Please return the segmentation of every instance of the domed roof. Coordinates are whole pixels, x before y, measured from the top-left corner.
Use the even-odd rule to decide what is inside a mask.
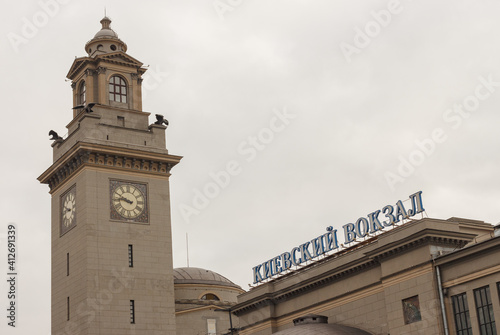
[[[118,39],[118,36],[116,32],[115,32],[111,29],[101,29],[100,31],[95,34],[94,39],[99,38],[114,38]]]
[[[275,333],[272,335],[371,335],[367,332],[359,329],[340,325],[332,324],[303,324],[301,325],[297,325],[291,328],[281,331]]]
[[[94,38],[105,38],[103,37],[110,38],[118,38],[118,37],[117,33],[113,31],[110,27],[111,22],[112,22],[109,18],[105,16],[100,22],[102,25],[102,29],[98,32],[95,34]]]
[[[174,284],[194,284],[215,285],[226,286],[236,288],[241,290],[241,287],[235,284],[225,277],[215,272],[208,270],[200,268],[192,267],[182,267],[180,268],[176,268],[173,270],[174,276]]]
[[[118,38],[118,34],[110,27],[112,20],[106,16],[100,21],[102,26],[101,30],[96,33],[93,39],[86,43],[85,48],[89,55],[94,54],[96,49],[100,50],[99,54],[111,52],[118,50],[126,52],[127,46],[123,41]],[[115,46],[108,50],[107,48],[103,48],[103,44],[107,41],[108,44],[115,44],[119,46],[117,47]],[[98,47],[96,48],[96,44]]]
[[[328,317],[314,314],[309,314],[302,317],[297,318],[293,320],[294,327],[273,334],[276,335],[370,335],[370,333],[356,328],[334,324],[327,324]]]

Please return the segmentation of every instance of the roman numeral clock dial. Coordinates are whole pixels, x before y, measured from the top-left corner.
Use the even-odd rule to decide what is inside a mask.
[[[73,186],[65,193],[61,197],[61,216],[60,235],[64,234],[76,225],[76,188]]]
[[[111,219],[120,220],[124,220],[132,222],[148,223],[147,202],[147,187],[143,184],[129,182],[111,181],[110,189],[111,193],[110,206],[111,204]]]

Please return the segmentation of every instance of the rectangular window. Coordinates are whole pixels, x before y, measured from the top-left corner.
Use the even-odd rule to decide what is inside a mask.
[[[67,321],[71,320],[70,319],[70,298],[68,295],[67,300]]]
[[[134,300],[130,300],[130,322],[131,324],[135,324],[135,304]]]
[[[491,299],[489,286],[485,286],[474,290],[474,295],[476,306],[478,321],[481,335],[496,335],[496,329]]]
[[[403,300],[402,302],[403,304],[403,310],[404,320],[405,324],[410,324],[416,322],[421,321],[421,316],[418,296],[414,296]]]
[[[67,253],[67,276],[69,276],[69,253]]]
[[[473,335],[471,325],[469,311],[466,292],[462,294],[459,294],[451,297],[452,299],[453,311],[456,329],[456,335]]]
[[[497,290],[499,298],[500,301],[500,282],[498,282],[497,285]]]
[[[128,255],[129,267],[133,267],[133,247],[132,245],[128,245]]]
[[[117,116],[118,127],[119,126],[120,126],[124,127],[125,125],[125,117],[121,116]]]

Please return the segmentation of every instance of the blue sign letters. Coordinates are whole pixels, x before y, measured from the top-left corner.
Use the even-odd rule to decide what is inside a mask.
[[[326,228],[328,232],[298,246],[293,248],[290,252],[285,252],[253,268],[253,279],[255,284],[280,274],[285,271],[289,270],[293,266],[297,266],[301,264],[314,259],[333,250],[337,250],[339,247],[337,236],[337,230],[330,226]],[[411,208],[406,208],[400,199],[394,206],[388,205],[367,215],[367,218],[361,217],[353,223],[348,223],[343,226],[344,234],[344,243],[348,244],[355,241],[357,238],[361,238],[375,234],[399,222],[425,211],[422,202],[422,190],[409,196]],[[378,218],[382,215],[382,220]]]

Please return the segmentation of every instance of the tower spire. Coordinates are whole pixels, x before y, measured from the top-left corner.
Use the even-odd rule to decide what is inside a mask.
[[[110,26],[110,25],[112,21],[106,16],[99,22],[102,24],[102,29],[111,29]]]

